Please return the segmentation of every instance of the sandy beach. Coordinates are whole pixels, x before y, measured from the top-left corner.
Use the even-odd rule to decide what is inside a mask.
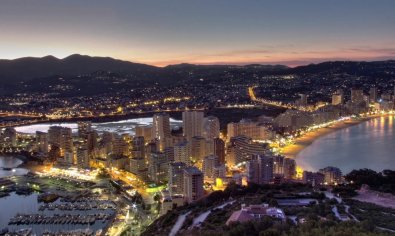
[[[321,128],[318,129],[307,133],[300,137],[296,139],[294,143],[286,146],[282,148],[280,152],[285,156],[291,158],[295,158],[299,152],[314,142],[316,139],[338,130],[346,128],[351,126],[356,125],[374,118],[381,117],[379,116],[370,116],[370,117],[354,119],[343,121],[333,124],[327,127]]]

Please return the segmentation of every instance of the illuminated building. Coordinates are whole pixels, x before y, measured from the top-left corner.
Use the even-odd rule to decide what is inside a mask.
[[[74,153],[72,152],[65,152],[64,155],[64,163],[62,163],[70,166],[74,164],[75,164],[74,161]]]
[[[106,160],[107,162],[107,166],[111,168],[124,169],[129,166],[130,162],[130,158],[129,158],[125,156],[115,155],[111,154]]]
[[[115,137],[114,133],[105,131],[102,135],[101,143],[105,149],[106,151],[106,153],[111,153],[113,148],[113,143],[115,139]]]
[[[284,159],[286,159],[282,156],[278,155],[273,157],[273,174],[276,176],[284,176]]]
[[[192,159],[195,161],[202,161],[204,157],[205,157],[207,152],[206,149],[206,141],[203,137],[199,136],[193,136],[191,140],[191,149]]]
[[[246,161],[251,160],[253,156],[260,155],[264,155],[267,150],[267,146],[268,145],[254,142],[253,141],[252,139],[244,136],[238,136],[236,137],[231,138],[230,142],[230,146],[235,148],[234,149],[235,159],[236,164]]]
[[[166,181],[167,181],[168,175],[169,166],[169,162],[164,152],[151,152],[150,155],[149,161],[148,172],[149,177],[153,182],[158,183],[162,183]]]
[[[377,89],[376,87],[372,87],[371,89],[370,87],[369,94],[369,99],[370,103],[374,103],[376,102],[378,97],[377,94]]]
[[[225,143],[222,139],[218,138],[214,139],[214,156],[215,154],[218,158],[219,163],[225,163]]]
[[[294,159],[286,158],[284,160],[284,178],[287,179],[292,179],[296,178],[296,163]]]
[[[240,122],[236,123],[232,122],[227,124],[227,141],[229,142],[232,137],[241,136],[246,136],[251,138],[255,140],[259,140],[270,139],[272,136],[272,134],[265,125],[261,125],[257,122],[254,122],[248,119],[242,119]]]
[[[236,147],[235,145],[230,143],[226,148],[226,152],[225,159],[227,165],[230,166],[236,166],[234,165],[238,164],[236,160]]]
[[[249,161],[247,161],[246,166],[247,179],[248,183],[263,184],[268,184],[272,182],[273,180],[273,158],[271,157],[266,156],[262,155],[256,155]]]
[[[364,95],[362,90],[360,89],[351,89],[351,102],[354,103],[359,103],[364,102]]]
[[[307,184],[311,184],[312,186],[316,186],[323,185],[325,181],[325,175],[321,173],[317,172],[303,171],[303,182]]]
[[[159,150],[158,144],[156,142],[152,141],[148,143],[145,147],[145,157],[147,161],[149,161],[150,155],[150,154],[154,152],[158,152]]]
[[[204,113],[200,111],[185,111],[182,113],[183,127],[183,132],[184,136],[187,138],[188,142],[192,137],[197,136],[202,136],[202,129]]]
[[[48,134],[45,132],[36,131],[36,139],[37,151],[42,153],[47,154],[49,150],[48,145]]]
[[[58,126],[51,126],[48,131],[48,143],[50,144],[51,148],[54,147],[58,147],[60,150],[60,156],[63,157],[65,152],[73,152],[73,146],[72,131],[70,128]]]
[[[374,106],[376,110],[383,111],[389,111],[394,109],[394,103],[395,102],[386,100],[382,100],[380,101],[375,103]]]
[[[78,168],[86,169],[90,168],[88,150],[85,148],[78,148],[77,151],[77,164]]]
[[[174,163],[170,163],[169,170],[169,179],[168,186],[170,193],[170,195],[183,194],[184,175],[184,171],[187,166],[188,165],[182,162],[172,162]]]
[[[131,142],[131,157],[134,158],[144,158],[145,156],[145,141],[143,136],[134,136]]]
[[[164,152],[166,157],[169,162],[173,162],[174,160],[174,147],[167,147],[162,151]]]
[[[324,182],[329,185],[341,183],[342,179],[342,173],[340,169],[338,168],[329,166],[329,167],[324,168],[319,170],[319,174],[320,173],[324,175]]]
[[[343,95],[341,94],[336,93],[332,95],[332,105],[342,105],[344,100]]]
[[[2,135],[1,136],[1,143],[5,144],[12,147],[16,146],[17,142],[17,133],[15,129],[16,128],[8,127],[4,130],[4,131]]]
[[[185,199],[188,203],[190,203],[199,199],[203,197],[204,196],[203,181],[203,174],[198,168],[194,167],[185,167],[184,171],[183,194]]]
[[[300,97],[298,101],[297,100],[297,105],[300,106],[307,106],[307,95],[305,94],[299,94]]]
[[[80,138],[84,138],[84,140],[87,136],[88,132],[91,132],[92,130],[91,126],[91,122],[89,121],[81,121],[79,122],[78,123],[78,135]]]
[[[274,119],[274,124],[277,128],[281,128],[287,131],[293,131],[309,125],[312,124],[312,119],[308,112],[301,111],[295,110],[287,110],[287,111],[281,114]]]
[[[153,117],[152,136],[153,139],[157,139],[159,141],[160,145],[160,150],[162,151],[165,147],[165,145],[166,139],[170,137],[171,135],[170,122],[170,118],[168,114],[155,114]]]
[[[220,128],[220,123],[218,118],[214,116],[207,116],[209,117],[204,117],[203,119],[202,136],[207,140],[212,140],[216,138],[219,138]]]
[[[188,164],[186,165],[191,165],[191,160],[192,154],[190,144],[190,143],[186,141],[175,145],[174,148],[174,161],[177,162],[182,162]]]
[[[226,169],[225,164],[220,164],[215,166],[214,165],[213,172],[213,176],[212,178],[214,179],[221,178],[221,179],[226,177]]]
[[[214,169],[218,164],[218,157],[214,155],[209,155],[211,156],[205,156],[203,160],[202,171],[204,175],[205,179],[212,180],[210,181],[214,180]]]
[[[140,178],[144,180],[146,180],[148,176],[148,172],[146,163],[144,157],[133,157],[129,159],[129,171],[134,174]]]
[[[98,145],[97,141],[98,137],[98,135],[96,131],[88,131],[90,132],[86,132],[84,135],[86,138],[86,147],[89,153],[93,152],[97,147]]]
[[[112,147],[112,154],[116,156],[129,156],[129,148],[128,144],[122,136],[116,136],[114,139]]]
[[[145,141],[149,142],[150,141],[153,139],[152,136],[153,131],[153,127],[151,126],[136,126],[135,131],[135,136],[140,136],[144,137]]]
[[[392,99],[392,94],[390,92],[386,92],[382,94],[381,95],[381,99],[387,101],[393,100]]]

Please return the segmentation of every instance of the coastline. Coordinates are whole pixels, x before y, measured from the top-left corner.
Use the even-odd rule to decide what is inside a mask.
[[[323,128],[319,128],[313,131],[308,132],[300,137],[296,138],[294,142],[281,148],[280,153],[286,157],[290,158],[295,159],[300,152],[304,149],[312,144],[315,140],[333,132],[356,125],[357,125],[375,118],[385,117],[389,115],[374,115],[369,117],[357,118],[358,119],[353,118],[349,120],[341,121]]]

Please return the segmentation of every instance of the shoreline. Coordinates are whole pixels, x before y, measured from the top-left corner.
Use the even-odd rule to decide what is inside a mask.
[[[386,117],[389,115],[374,115],[370,116],[361,118],[354,119],[356,118],[352,118],[349,120],[341,121],[323,128],[319,128],[316,130],[308,132],[300,137],[296,138],[294,142],[281,148],[280,154],[288,158],[296,159],[297,155],[304,149],[311,145],[314,141],[324,136],[339,130],[351,127],[373,119],[382,117]]]

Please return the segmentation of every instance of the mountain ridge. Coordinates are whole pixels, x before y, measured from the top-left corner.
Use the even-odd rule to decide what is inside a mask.
[[[330,61],[300,66],[292,68],[284,65],[270,65],[258,64],[236,65],[228,64],[230,65],[207,65],[183,63],[159,67],[142,63],[138,63],[116,59],[109,57],[102,57],[77,54],[73,54],[61,59],[51,55],[40,57],[24,57],[10,60],[8,59],[0,59],[0,81],[6,83],[12,83],[31,80],[33,79],[57,76],[74,76],[93,73],[100,71],[106,71],[128,75],[132,78],[159,80],[169,78],[178,78],[185,75],[190,72],[206,74],[208,70],[212,74],[217,74],[223,72],[222,70],[238,70],[242,71],[246,70],[270,73],[278,74],[295,73],[315,73],[324,70],[343,70],[352,71],[359,65],[376,66],[380,64],[391,67],[395,66],[395,60],[375,61],[370,62],[366,61]]]

